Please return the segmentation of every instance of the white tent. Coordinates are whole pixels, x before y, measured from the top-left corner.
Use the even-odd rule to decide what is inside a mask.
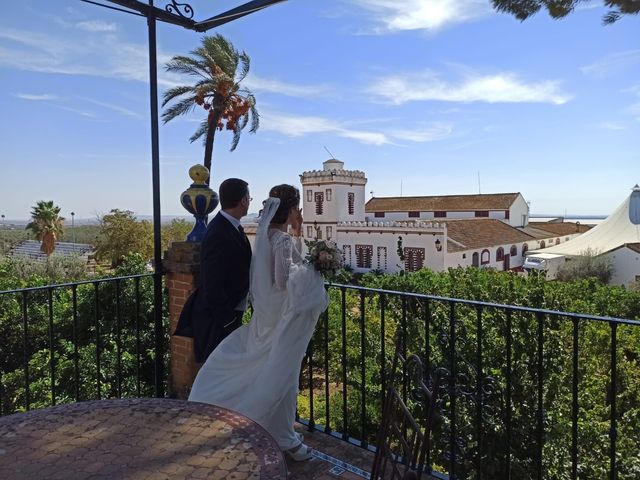
[[[578,256],[589,249],[598,253],[605,253],[627,243],[640,243],[640,186],[635,185],[629,197],[604,221],[590,230],[567,242],[547,248],[529,251],[528,255],[539,253],[550,253],[571,256]]]

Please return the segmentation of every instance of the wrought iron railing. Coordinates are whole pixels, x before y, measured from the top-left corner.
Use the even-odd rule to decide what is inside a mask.
[[[158,371],[165,372],[167,327],[159,336],[154,318],[154,274],[142,274],[38,287],[0,291],[0,346],[0,415],[68,402],[110,397],[163,395],[166,374],[156,375]]]
[[[330,307],[320,319],[302,369],[298,419],[311,429],[324,432],[371,450],[380,419],[387,367],[393,354],[393,336],[399,328],[410,353],[418,353],[432,372],[444,368],[447,372],[439,406],[445,421],[434,434],[428,460],[434,474],[456,478],[573,478],[638,478],[637,440],[640,436],[640,424],[635,419],[640,413],[638,376],[631,373],[639,370],[640,321],[604,317],[341,285],[327,286],[331,297]]]

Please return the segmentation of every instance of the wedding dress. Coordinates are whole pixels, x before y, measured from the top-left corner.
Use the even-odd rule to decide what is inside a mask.
[[[279,205],[279,198],[268,198],[259,222],[251,266],[250,295],[253,311],[250,322],[234,331],[210,355],[198,373],[188,400],[218,405],[242,413],[257,422],[273,436],[282,450],[288,450],[300,445],[301,441],[294,431],[294,426],[300,366],[319,316],[328,306],[328,298],[321,276],[310,266],[303,264],[300,253],[289,235],[279,230],[267,228]]]

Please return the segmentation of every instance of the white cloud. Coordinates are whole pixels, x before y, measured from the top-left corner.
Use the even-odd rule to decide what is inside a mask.
[[[297,97],[312,97],[323,96],[329,92],[329,86],[325,85],[295,85],[279,81],[279,80],[263,78],[251,73],[243,82],[246,87],[256,92],[266,92],[277,93],[288,96]]]
[[[350,128],[347,122],[340,123],[326,118],[314,116],[295,116],[268,112],[261,115],[261,130],[270,131],[293,137],[299,137],[312,134],[327,133],[355,140],[361,143],[373,145],[381,145],[393,143],[393,140],[404,140],[414,142],[426,142],[440,140],[450,135],[453,131],[453,125],[435,122],[415,129],[374,131]]]
[[[440,140],[450,136],[453,132],[453,125],[448,123],[436,122],[431,123],[431,124],[415,130],[390,130],[388,134],[400,140],[406,140],[414,142],[427,142]]]
[[[374,30],[377,34],[407,30],[421,30],[436,31],[446,26],[461,23],[472,21],[492,13],[491,7],[488,0],[358,0],[353,0],[355,4],[371,12],[375,20],[380,26]]]
[[[14,95],[15,97],[26,100],[33,101],[47,101],[58,100],[59,98],[58,96],[50,94],[27,94],[19,93]]]
[[[598,126],[599,128],[607,130],[611,130],[616,131],[625,130],[626,128],[625,126],[618,123],[607,121],[603,122],[601,122]]]
[[[97,100],[85,97],[77,97],[80,99],[93,104],[115,111],[124,115],[136,118],[142,118],[142,115],[139,113],[118,105],[113,104],[99,101]]]
[[[0,64],[20,70],[57,74],[94,76],[148,82],[148,51],[146,44],[137,44],[121,40],[115,33],[93,33],[78,37],[64,38],[33,31],[14,30],[0,27],[0,39],[8,40],[4,46],[0,46]],[[179,83],[179,77],[162,71],[162,66],[171,56],[159,51],[158,55],[159,75],[158,83],[163,86],[173,86]]]
[[[630,51],[619,52],[609,55],[589,65],[588,65],[579,68],[583,73],[598,78],[606,78],[617,74],[623,71],[627,68],[640,62],[640,50],[628,50]]]
[[[113,32],[117,30],[117,27],[115,23],[110,23],[99,20],[92,20],[88,21],[84,21],[76,23],[75,26],[80,29],[91,32]]]
[[[369,91],[380,100],[394,104],[400,104],[417,101],[481,102],[496,103],[545,103],[562,104],[570,100],[570,96],[561,92],[558,81],[544,81],[529,83],[522,80],[512,73],[499,73],[491,75],[469,74],[457,82],[447,82],[430,70],[420,74],[393,75],[381,78],[376,81],[369,87]]]

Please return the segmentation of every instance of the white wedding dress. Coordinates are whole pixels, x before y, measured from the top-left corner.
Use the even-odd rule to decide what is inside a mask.
[[[319,316],[327,307],[328,299],[321,276],[313,268],[303,264],[300,253],[289,235],[279,230],[267,228],[279,205],[279,198],[269,198],[265,204],[259,224],[251,267],[250,296],[253,308],[253,314],[249,324],[240,327],[221,342],[208,358],[198,373],[188,400],[218,405],[244,414],[264,427],[274,438],[283,451],[299,446],[300,440],[294,430],[294,426],[300,366]]]

